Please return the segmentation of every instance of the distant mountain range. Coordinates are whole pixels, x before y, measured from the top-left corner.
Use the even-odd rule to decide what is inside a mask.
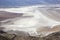
[[[60,0],[0,0],[0,7],[10,7],[23,6],[28,6],[32,5],[45,4],[60,4]]]

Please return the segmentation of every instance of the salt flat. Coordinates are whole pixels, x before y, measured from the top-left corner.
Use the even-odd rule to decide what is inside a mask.
[[[17,13],[17,14],[23,13],[23,16],[22,17],[16,17],[16,18],[9,19],[8,21],[10,20],[10,22],[7,23],[7,24],[5,24],[4,25],[2,24],[1,27],[5,27],[4,31],[8,32],[7,31],[13,30],[13,31],[18,30],[18,31],[25,31],[25,32],[28,32],[29,34],[33,36],[35,35],[38,35],[37,30],[36,30],[37,28],[41,28],[41,27],[49,27],[49,28],[53,28],[54,26],[56,26],[56,25],[60,25],[60,22],[59,21],[55,20],[56,18],[54,18],[55,16],[58,13],[56,11],[53,11],[53,10],[51,11],[50,9],[52,9],[50,7],[49,8],[40,8],[37,6],[36,7],[33,6],[33,7],[32,6],[29,6],[29,7],[21,7],[21,8],[6,8],[6,9],[2,9],[1,7],[0,11],[6,11],[6,12]],[[52,13],[57,13],[52,15]],[[32,16],[32,17],[28,17],[28,16]],[[25,16],[27,16],[26,18]],[[52,17],[51,19],[50,17]],[[12,22],[13,24],[11,24]],[[48,9],[49,9],[49,10]],[[53,11],[53,12],[52,11]],[[54,15],[54,16],[53,15]],[[24,17],[25,17],[25,18]],[[59,20],[59,19],[58,19]],[[9,23],[10,23],[10,24]],[[42,31],[43,32],[43,31]]]

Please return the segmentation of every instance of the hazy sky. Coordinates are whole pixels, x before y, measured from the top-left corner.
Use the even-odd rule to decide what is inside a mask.
[[[0,0],[0,7],[3,6],[5,7],[10,6],[23,6],[32,5],[45,4],[60,4],[60,0]]]

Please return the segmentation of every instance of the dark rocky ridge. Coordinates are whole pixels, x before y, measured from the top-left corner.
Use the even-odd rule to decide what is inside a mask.
[[[14,34],[3,33],[2,35],[0,32],[0,40],[60,40],[60,32],[55,32],[57,33],[53,33],[44,37],[39,37],[41,36],[37,37],[28,35],[30,36],[21,36],[23,35],[18,36]]]

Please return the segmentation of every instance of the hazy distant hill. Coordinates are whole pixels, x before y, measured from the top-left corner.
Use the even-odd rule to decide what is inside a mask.
[[[6,19],[6,18],[10,18],[19,17],[23,15],[22,13],[14,13],[2,11],[0,11],[0,21]]]
[[[23,6],[31,5],[44,4],[60,4],[60,0],[0,0],[0,7],[10,7]]]

